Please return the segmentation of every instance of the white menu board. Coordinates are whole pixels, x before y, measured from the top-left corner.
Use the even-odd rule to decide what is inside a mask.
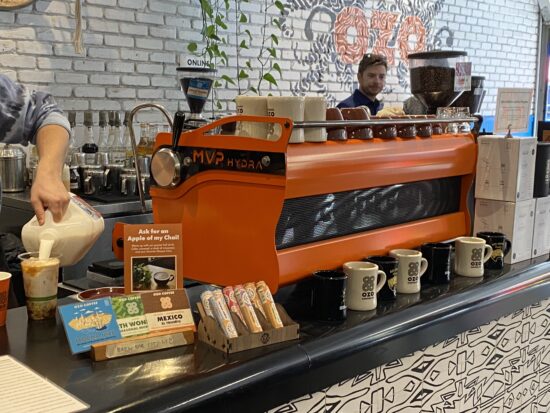
[[[499,88],[497,95],[496,115],[494,125],[494,134],[506,133],[510,130],[512,132],[527,132],[529,128],[529,119],[533,95],[533,89],[523,88]]]

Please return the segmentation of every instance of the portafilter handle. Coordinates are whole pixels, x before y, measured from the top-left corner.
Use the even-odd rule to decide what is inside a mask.
[[[169,124],[170,128],[173,128],[174,123],[172,117],[168,111],[161,105],[156,103],[145,103],[136,106],[132,109],[129,116],[128,125],[130,133],[131,138],[132,154],[133,152],[135,170],[136,170],[138,193],[140,200],[142,213],[146,212],[145,200],[144,195],[144,190],[141,185],[141,173],[137,159],[137,150],[134,130],[133,127],[133,119],[136,113],[140,110],[146,108],[153,108],[157,109],[163,113]]]
[[[152,178],[157,186],[161,188],[175,188],[181,181],[180,170],[181,172],[181,163],[180,156],[177,151],[178,141],[184,127],[185,119],[184,112],[178,111],[175,113],[172,131],[172,148],[163,147],[154,153],[151,160],[151,165],[150,169]]]
[[[475,138],[477,139],[478,135],[479,137],[481,127],[483,122],[483,116],[479,114],[477,114],[471,115],[479,120],[476,122],[474,122],[474,126],[472,130],[471,131]]]

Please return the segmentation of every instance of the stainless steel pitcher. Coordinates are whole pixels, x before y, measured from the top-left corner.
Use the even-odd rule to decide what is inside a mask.
[[[27,181],[26,158],[25,152],[19,147],[7,144],[2,148],[0,150],[0,180],[2,181],[3,191],[6,192],[21,192],[25,190]]]
[[[124,168],[120,176],[120,190],[122,195],[133,195],[137,194],[137,175],[134,168]]]
[[[81,178],[82,180],[82,187],[84,194],[89,195],[98,194],[105,188],[107,179],[108,172],[104,171],[103,167],[99,165],[88,165],[82,168],[83,174]]]

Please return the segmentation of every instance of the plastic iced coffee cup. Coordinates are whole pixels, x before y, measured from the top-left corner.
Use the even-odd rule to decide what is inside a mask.
[[[11,274],[7,272],[0,272],[0,327],[5,325],[7,312],[8,303],[9,289]]]
[[[59,267],[60,262],[59,257],[54,256],[44,259],[38,259],[38,252],[30,252],[19,255],[21,263],[28,315],[31,320],[41,320],[55,318],[57,303],[58,279]]]

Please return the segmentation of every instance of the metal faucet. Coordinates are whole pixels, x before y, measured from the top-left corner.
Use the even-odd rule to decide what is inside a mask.
[[[130,133],[132,149],[134,160],[134,165],[136,173],[138,192],[140,200],[142,213],[146,212],[145,200],[144,195],[144,189],[142,186],[141,173],[139,165],[137,161],[137,149],[135,135],[133,127],[133,119],[136,113],[140,110],[146,108],[153,108],[157,109],[164,115],[168,122],[171,130],[173,127],[173,119],[169,112],[161,105],[156,103],[145,103],[136,106],[132,109],[129,116],[128,125]]]

